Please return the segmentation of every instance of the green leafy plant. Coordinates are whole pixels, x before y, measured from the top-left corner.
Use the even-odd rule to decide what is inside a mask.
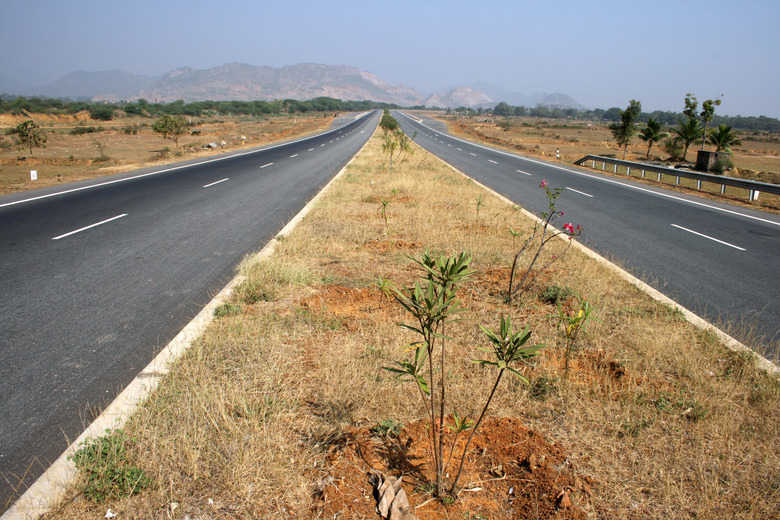
[[[416,136],[416,131],[411,139],[402,131],[396,119],[386,109],[380,121],[379,125],[382,130],[382,148],[383,152],[387,154],[389,159],[389,169],[393,171],[393,161],[399,159],[398,165],[402,164],[407,158],[413,154],[411,143]]]
[[[398,437],[403,429],[403,424],[398,421],[394,419],[387,419],[383,420],[372,428],[372,432],[376,435],[384,437]]]
[[[382,219],[384,220],[386,233],[389,226],[387,212],[387,208],[391,200],[382,197],[381,201],[381,205],[379,209]]]
[[[436,479],[436,495],[444,496],[444,478],[446,469],[443,456],[444,450],[444,428],[446,393],[445,379],[447,356],[445,328],[447,323],[454,321],[457,314],[463,311],[457,296],[458,287],[472,272],[469,266],[472,257],[466,251],[456,256],[433,255],[426,249],[419,260],[412,258],[422,269],[425,277],[423,286],[417,280],[413,286],[394,290],[396,300],[414,319],[414,324],[402,324],[401,326],[419,335],[421,339],[405,346],[405,352],[411,355],[407,360],[395,361],[396,367],[384,367],[389,371],[396,374],[400,381],[413,381],[418,389],[431,427],[429,430],[432,444]]]
[[[510,303],[515,296],[521,296],[538,275],[560,258],[568,249],[571,245],[571,240],[583,233],[580,225],[575,226],[571,223],[564,224],[562,232],[551,226],[551,222],[565,214],[556,210],[556,201],[562,192],[561,188],[550,188],[546,180],[542,180],[540,187],[544,189],[548,200],[548,210],[541,213],[542,222],[536,222],[530,236],[526,239],[518,252],[514,257],[510,274],[506,302]],[[539,257],[542,250],[550,241],[562,234],[568,235],[569,240],[564,251],[558,255],[554,255],[548,263],[541,267],[537,272],[533,274],[533,268]],[[519,259],[528,248],[538,241],[534,255],[528,267],[518,283],[514,284],[516,272],[517,272]]]
[[[626,110],[620,111],[620,121],[612,123],[609,127],[618,145],[624,149],[623,159],[625,159],[627,148],[637,133],[636,121],[641,114],[641,103],[635,100],[631,100]]]
[[[571,311],[567,310],[563,303],[560,300],[557,304],[558,313],[554,317],[558,318],[558,327],[563,333],[566,339],[565,354],[564,381],[568,379],[569,369],[569,362],[573,352],[575,341],[580,331],[585,329],[585,324],[591,317],[593,309],[589,302],[576,297],[579,304],[576,308]]]
[[[152,128],[153,132],[160,134],[165,138],[173,140],[178,149],[178,142],[180,137],[188,132],[189,126],[183,116],[174,116],[166,114],[161,117],[153,124]]]
[[[511,317],[501,317],[500,329],[498,333],[489,328],[479,326],[490,342],[490,348],[479,347],[479,350],[493,355],[492,359],[471,361],[482,366],[491,366],[498,370],[494,384],[482,410],[472,429],[463,451],[458,471],[452,485],[451,492],[456,492],[468,449],[473,438],[482,421],[496,391],[503,375],[507,371],[519,378],[524,384],[528,384],[528,379],[511,365],[525,362],[538,354],[538,350],[545,345],[540,344],[529,346],[525,346],[532,334],[528,327],[517,331],[512,330]]]
[[[86,483],[83,494],[91,499],[100,502],[110,499],[117,499],[135,494],[149,487],[152,482],[143,470],[132,465],[129,460],[126,445],[131,442],[122,429],[113,431],[106,429],[107,435],[96,439],[85,441],[82,446],[71,458],[79,471],[86,477]]]
[[[495,367],[498,371],[495,382],[476,422],[458,416],[456,411],[452,412],[452,425],[446,426],[453,433],[448,458],[444,459],[445,443],[446,392],[445,377],[448,360],[446,342],[452,339],[445,334],[446,325],[456,320],[456,315],[464,311],[457,296],[457,289],[472,272],[469,266],[472,257],[466,252],[456,256],[431,255],[426,248],[419,260],[412,258],[422,269],[425,276],[423,285],[418,280],[413,286],[394,291],[396,299],[403,308],[413,316],[415,323],[400,325],[419,335],[421,339],[405,346],[407,359],[395,362],[395,367],[384,367],[403,381],[413,381],[417,386],[426,414],[431,425],[430,432],[435,471],[435,494],[443,500],[457,495],[459,481],[470,444],[494,396],[503,375],[507,371],[518,376],[523,383],[529,382],[513,365],[535,356],[541,345],[525,346],[532,334],[527,328],[513,332],[510,317],[502,318],[498,334],[489,328],[480,327],[490,341],[490,348],[479,349],[492,354],[492,358],[472,361],[478,365]],[[445,496],[445,479],[449,465],[452,460],[458,435],[468,430],[472,430],[461,454],[457,473],[449,489],[450,497]]]
[[[16,135],[19,151],[29,149],[29,156],[33,157],[33,148],[44,147],[47,140],[46,133],[32,120],[27,120],[18,125],[9,132]]]
[[[539,299],[545,303],[556,305],[560,302],[564,301],[571,297],[573,294],[572,290],[567,287],[561,287],[555,284],[547,287],[542,293]]]

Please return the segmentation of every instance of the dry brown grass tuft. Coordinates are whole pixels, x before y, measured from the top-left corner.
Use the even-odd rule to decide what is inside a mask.
[[[81,518],[103,514],[108,505],[123,518],[324,518],[325,504],[350,507],[332,497],[348,487],[333,468],[348,469],[362,483],[366,460],[338,458],[361,434],[355,432],[383,422],[414,424],[422,413],[414,387],[397,384],[382,367],[389,366],[412,336],[396,325],[408,319],[387,294],[388,282],[405,286],[418,276],[407,257],[427,249],[452,253],[470,249],[476,274],[463,287],[464,319],[447,330],[453,359],[447,378],[452,409],[474,418],[490,388],[491,373],[471,363],[484,341],[477,324],[497,328],[499,315],[511,315],[516,325],[530,324],[534,341],[548,344],[528,371],[529,387],[506,378],[490,410],[492,417],[518,418],[552,444],[565,460],[556,471],[585,479],[593,490],[579,495],[575,505],[590,518],[771,518],[780,510],[779,382],[756,369],[750,357],[726,350],[713,335],[689,325],[676,310],[656,302],[614,275],[610,269],[573,249],[541,276],[519,304],[503,303],[514,246],[509,228],[530,231],[532,224],[521,212],[418,149],[410,160],[389,173],[376,135],[296,229],[280,241],[272,258],[241,268],[247,279],[224,311],[126,427],[135,457],[155,482],[155,487],[130,500],[97,505],[80,498],[69,502],[56,517]],[[554,284],[590,301],[597,313],[578,342],[568,381],[563,381],[563,338],[552,317],[556,308],[541,297]],[[417,510],[421,518],[466,518],[483,510],[427,509]],[[411,476],[410,500],[417,504],[427,500],[424,478]],[[373,518],[368,514],[342,508],[340,518]],[[565,243],[552,244],[545,255],[559,254]],[[388,200],[386,224],[380,213],[382,199]],[[362,505],[366,493],[352,490]],[[477,222],[476,200],[483,200]],[[375,460],[383,450],[365,456]]]

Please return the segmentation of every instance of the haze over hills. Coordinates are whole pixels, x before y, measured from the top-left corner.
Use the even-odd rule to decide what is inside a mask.
[[[243,101],[285,99],[307,100],[321,96],[354,101],[368,100],[405,106],[468,107],[491,107],[500,101],[532,107],[540,104],[568,108],[584,108],[566,94],[538,94],[527,96],[483,83],[461,86],[426,96],[405,85],[392,85],[367,72],[351,66],[305,63],[277,68],[236,63],[230,63],[207,69],[198,70],[186,67],[173,70],[159,77],[149,77],[116,70],[93,72],[78,71],[69,74],[50,84],[36,87],[21,87],[5,77],[0,84],[0,92],[15,94],[106,101],[135,100],[143,98],[153,102],[172,102],[178,100],[189,102],[208,100],[238,100]]]

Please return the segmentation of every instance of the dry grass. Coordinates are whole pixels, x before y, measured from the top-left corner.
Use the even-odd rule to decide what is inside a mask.
[[[491,117],[486,123],[485,117],[445,116],[439,115],[447,123],[451,133],[529,156],[541,157],[547,160],[554,160],[559,152],[561,162],[571,164],[589,154],[623,159],[623,150],[618,148],[606,123],[594,123],[589,121]],[[743,144],[733,148],[733,161],[737,169],[725,175],[780,185],[780,137],[771,133],[739,132]],[[758,202],[749,203],[746,190],[729,188],[726,196],[720,195],[720,184],[703,183],[702,191],[696,190],[696,181],[683,178],[675,189],[695,193],[741,205],[776,212],[780,211],[780,196],[762,193]],[[637,137],[627,151],[626,160],[646,162],[647,145]],[[669,157],[657,143],[651,149],[649,160],[660,163]],[[644,180],[636,170],[632,175],[635,180],[657,185],[655,174],[649,174]],[[690,146],[687,157],[691,167],[696,160],[697,146]],[[504,119],[513,124],[507,132],[496,125]],[[674,187],[668,176],[664,186]],[[608,166],[604,173],[612,175],[612,167]],[[625,169],[620,168],[618,176],[625,176]],[[596,167],[601,171],[602,163],[596,163]],[[589,162],[582,167],[591,167]],[[669,163],[671,167],[679,163]]]
[[[534,342],[547,343],[535,367],[527,371],[530,388],[506,378],[490,410],[493,416],[517,417],[568,453],[567,466],[590,478],[594,494],[577,505],[592,518],[728,518],[763,519],[775,517],[780,509],[780,413],[780,383],[755,369],[749,357],[726,350],[712,334],[694,328],[668,307],[654,301],[598,263],[572,249],[540,278],[519,304],[502,303],[514,244],[508,228],[530,230],[532,223],[517,210],[420,150],[393,173],[386,170],[377,135],[296,229],[281,240],[272,258],[242,266],[247,279],[201,340],[194,345],[126,427],[134,460],[154,479],[155,486],[135,497],[96,505],[73,492],[73,497],[53,518],[101,517],[109,506],[123,518],[317,518],[321,513],[320,493],[335,486],[328,456],[351,428],[372,426],[389,419],[408,424],[422,413],[413,386],[396,384],[381,367],[390,365],[410,336],[396,325],[406,318],[381,289],[382,279],[406,285],[417,276],[406,255],[418,255],[423,248],[451,253],[470,249],[476,273],[463,288],[464,320],[448,329],[453,362],[447,375],[450,403],[460,414],[474,417],[489,389],[490,373],[470,363],[484,341],[478,323],[497,328],[499,315],[511,315],[516,325],[530,324]],[[597,316],[580,340],[568,383],[562,381],[562,338],[551,315],[556,309],[539,298],[543,290],[554,283],[592,302]],[[379,212],[382,199],[389,199],[387,227]],[[547,254],[559,254],[563,243],[551,246]],[[340,518],[371,518],[345,512]],[[441,514],[422,518],[466,518]],[[483,196],[478,223],[476,202]]]
[[[172,140],[167,140],[150,130],[155,118],[125,117],[106,122],[90,120],[88,113],[84,112],[72,116],[39,114],[28,116],[0,114],[0,194],[9,193],[113,174],[156,165],[214,155],[225,152],[265,145],[270,143],[310,134],[327,129],[333,119],[322,115],[250,117],[225,116],[206,118],[189,118],[193,125],[191,130],[200,134],[182,136],[177,147]],[[5,132],[22,121],[31,118],[36,121],[47,134],[46,148],[34,149],[32,158],[27,157],[28,151],[19,151],[12,144],[12,136],[5,136]],[[70,134],[73,129],[102,126],[103,131],[81,135]],[[205,150],[201,147],[213,141],[220,145],[217,149]],[[30,170],[38,171],[38,181],[30,181]],[[241,136],[248,137],[242,144]],[[220,147],[224,140],[226,147]]]

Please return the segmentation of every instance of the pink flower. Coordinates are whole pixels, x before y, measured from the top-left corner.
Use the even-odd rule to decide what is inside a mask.
[[[560,216],[564,216],[564,212],[562,210],[560,213]]]
[[[540,184],[540,187],[545,188],[549,185],[548,184],[546,180],[542,180]]]
[[[574,234],[575,232],[574,228],[572,223],[567,223],[563,225],[563,227],[564,231],[569,233],[570,234]]]

